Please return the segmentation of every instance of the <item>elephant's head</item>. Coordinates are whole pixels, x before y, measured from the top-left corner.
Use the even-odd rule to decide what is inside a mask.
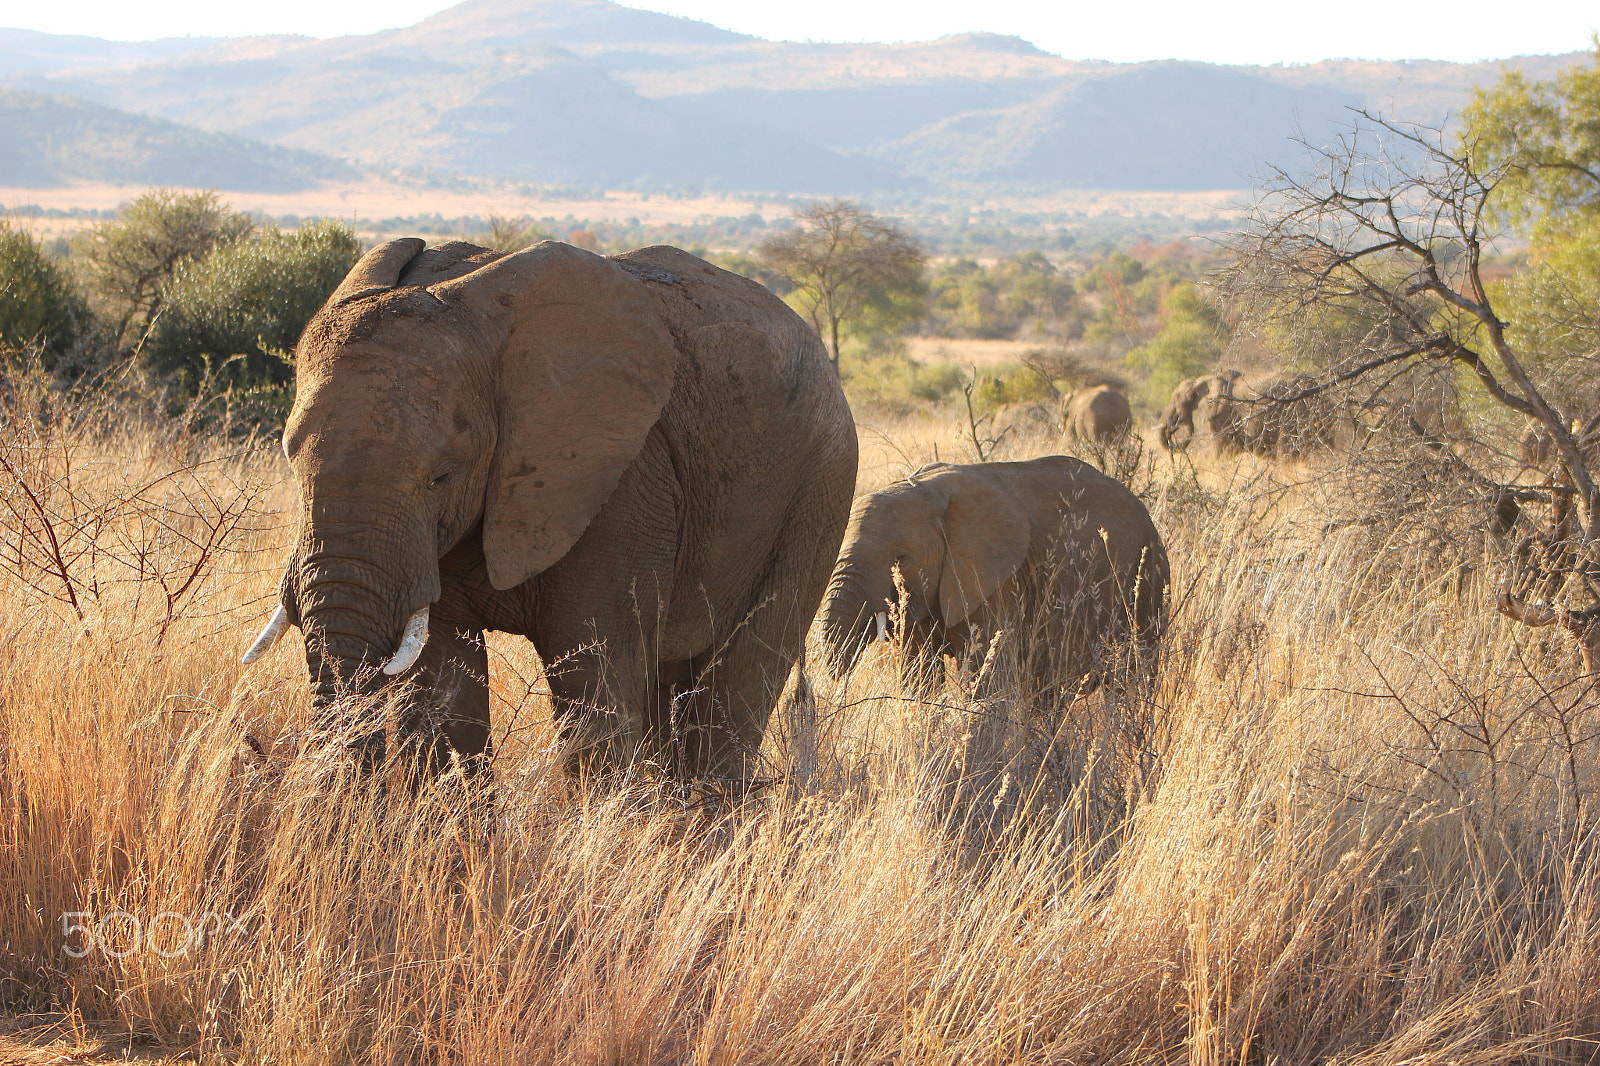
[[[426,643],[428,609],[440,595],[439,559],[463,539],[480,537],[488,582],[500,590],[519,585],[566,554],[641,449],[673,386],[677,356],[653,295],[609,259],[549,241],[510,256],[458,244],[424,252],[422,240],[408,238],[384,244],[365,255],[306,329],[297,349],[296,398],[282,439],[301,498],[299,535],[281,587],[282,606],[263,638],[293,622],[304,630],[311,681],[319,705],[350,691],[366,691],[407,670]]]
[[[1207,391],[1208,378],[1184,379],[1174,390],[1169,402],[1160,415],[1161,422],[1158,428],[1158,438],[1161,446],[1169,451],[1185,449],[1194,436],[1193,414],[1196,407]]]
[[[893,572],[898,565],[906,593],[904,624],[911,630],[946,629],[964,621],[1010,579],[1026,557],[1031,535],[1029,516],[1015,499],[974,473],[938,464],[856,502],[823,606],[822,619],[830,666],[836,677],[848,672],[874,637],[886,634],[887,617],[899,600]]]
[[[1226,432],[1218,421],[1225,421],[1231,411],[1229,401],[1232,397],[1234,381],[1240,376],[1236,371],[1184,380],[1175,388],[1168,405],[1162,412],[1157,438],[1167,451],[1185,450],[1196,435],[1195,416],[1202,403],[1207,403],[1202,418],[1207,433]]]

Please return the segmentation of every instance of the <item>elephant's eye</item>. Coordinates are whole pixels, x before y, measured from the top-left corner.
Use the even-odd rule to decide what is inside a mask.
[[[444,485],[452,479],[455,472],[452,470],[445,470],[438,473],[432,480],[431,484],[436,487]]]

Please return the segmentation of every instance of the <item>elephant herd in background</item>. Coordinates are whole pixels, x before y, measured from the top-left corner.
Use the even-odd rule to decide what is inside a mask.
[[[1354,407],[1336,401],[1323,382],[1308,374],[1280,372],[1247,379],[1237,369],[1185,380],[1174,389],[1170,401],[1158,417],[1157,439],[1169,451],[1181,451],[1200,441],[1226,453],[1247,453],[1270,459],[1295,459],[1325,449],[1349,448],[1385,435],[1442,443],[1461,435],[1460,419],[1448,389],[1420,381],[1399,403],[1380,396]]]
[[[1156,439],[1168,452],[1182,452],[1199,443],[1223,453],[1247,453],[1271,459],[1297,459],[1319,450],[1350,447],[1381,434],[1397,432],[1425,439],[1443,440],[1459,430],[1452,417],[1453,408],[1443,396],[1411,395],[1402,403],[1369,403],[1368,419],[1359,418],[1347,405],[1335,401],[1316,378],[1303,374],[1278,372],[1248,379],[1235,369],[1181,381],[1156,419]],[[1006,404],[994,412],[994,429],[1036,439],[1058,435],[1064,443],[1114,446],[1129,440],[1135,430],[1128,397],[1108,385],[1076,390],[1059,403],[1042,402]]]
[[[868,644],[897,627],[915,670],[953,657],[978,662],[1003,624],[1027,635],[1037,675],[1071,685],[1095,674],[1099,655],[1113,641],[1148,647],[1161,633],[1170,570],[1162,541],[1141,501],[1120,482],[1069,456],[971,466],[933,465],[851,504],[857,469],[856,427],[817,335],[766,288],[673,248],[651,247],[608,258],[550,241],[510,255],[456,242],[431,249],[409,237],[367,252],[306,329],[296,351],[297,396],[282,439],[300,497],[299,529],[272,619],[244,660],[257,660],[290,625],[301,628],[316,713],[369,768],[405,749],[428,770],[486,768],[490,752],[486,630],[522,633],[546,663],[556,717],[574,771],[605,772],[647,759],[677,778],[745,779],[818,607],[830,670],[845,676]],[[1344,430],[1339,410],[1300,376],[1245,381],[1233,371],[1182,382],[1160,419],[1158,440],[1171,450],[1208,438],[1221,447],[1288,457],[1335,444]],[[1104,386],[1077,391],[1042,421],[1075,442],[1118,445],[1134,432],[1128,398]],[[393,694],[394,720],[349,727],[350,696]]]
[[[1223,452],[1251,453],[1268,458],[1295,458],[1357,438],[1355,421],[1318,391],[1316,380],[1306,375],[1278,374],[1248,381],[1236,370],[1181,381],[1157,419],[1156,440],[1169,452],[1185,451],[1197,441]],[[1064,443],[1115,446],[1129,440],[1135,431],[1128,397],[1113,387],[1102,385],[1075,391],[1058,403],[1043,401],[1002,405],[992,416],[996,431],[1042,440],[1058,435]]]

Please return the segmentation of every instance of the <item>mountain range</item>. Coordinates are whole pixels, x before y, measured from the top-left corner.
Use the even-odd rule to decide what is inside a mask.
[[[1264,165],[1296,159],[1292,134],[1323,140],[1359,106],[1438,126],[1465,103],[1472,85],[1492,83],[1503,64],[1339,61],[1288,67],[1243,67],[1172,61],[1132,64],[1071,60],[1042,51],[1020,38],[977,33],[906,45],[773,42],[602,0],[467,0],[410,27],[350,37],[179,38],[131,44],[0,29],[0,134],[31,98],[36,131],[51,108],[81,132],[54,137],[56,160],[35,165],[41,180],[86,180],[72,172],[78,157],[60,146],[100,137],[115,145],[111,118],[90,105],[256,143],[214,142],[211,166],[265,172],[261,144],[300,154],[272,157],[282,181],[325,181],[344,161],[377,171],[419,169],[478,177],[610,187],[682,187],[800,194],[1080,188],[1188,190],[1245,187]],[[1585,57],[1576,55],[1511,58],[1504,64],[1541,79]],[[87,152],[107,174],[124,152]],[[224,184],[196,161],[194,184]],[[177,137],[173,129],[145,126],[145,140]]]
[[[58,186],[78,181],[136,184],[204,186],[254,192],[292,192],[318,182],[355,178],[360,172],[348,163],[317,153],[277,146],[103,107],[73,96],[0,90],[0,143],[7,145],[0,157],[0,186],[33,188]]]

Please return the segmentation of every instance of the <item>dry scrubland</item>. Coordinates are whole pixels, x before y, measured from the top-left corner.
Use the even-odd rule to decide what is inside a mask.
[[[1594,1062],[1600,1033],[1600,880],[1592,857],[1600,750],[1594,694],[1567,646],[1497,618],[1486,599],[1486,558],[1451,555],[1407,526],[1348,524],[1324,535],[1328,514],[1351,495],[1336,462],[1282,467],[1218,460],[1136,473],[1173,554],[1175,618],[1157,679],[1108,685],[1061,708],[1021,701],[1002,648],[981,691],[965,676],[920,702],[895,692],[894,648],[878,648],[846,688],[815,678],[814,705],[792,699],[773,719],[768,788],[737,806],[707,788],[685,795],[641,779],[585,794],[561,779],[536,662],[519,638],[493,638],[499,826],[488,843],[463,840],[444,799],[352,781],[337,758],[291,755],[308,712],[296,639],[247,669],[236,658],[266,612],[285,550],[291,494],[279,454],[116,428],[98,437],[41,426],[27,397],[0,437],[0,454],[34,493],[4,481],[5,560],[0,578],[0,1006],[10,1033],[0,1059],[44,1062],[114,1053],[123,1040],[235,1062],[683,1063],[1250,1062],[1430,1063]],[[964,451],[950,423],[864,417],[863,488]],[[76,912],[101,936],[63,935],[63,914]]]

